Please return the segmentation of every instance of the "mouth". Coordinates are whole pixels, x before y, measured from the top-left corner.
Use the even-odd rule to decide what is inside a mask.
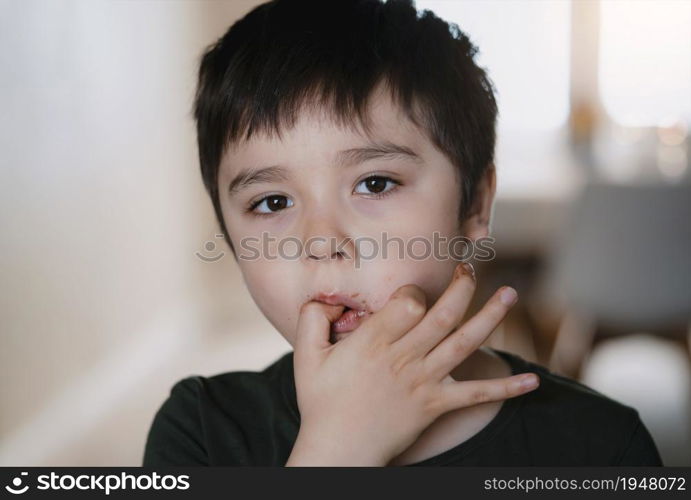
[[[340,305],[344,306],[344,310],[338,318],[331,323],[330,336],[330,342],[334,343],[341,339],[346,334],[356,329],[360,324],[363,318],[370,313],[365,300],[358,301],[355,297],[359,294],[348,295],[337,293],[320,293],[311,299],[331,305]]]

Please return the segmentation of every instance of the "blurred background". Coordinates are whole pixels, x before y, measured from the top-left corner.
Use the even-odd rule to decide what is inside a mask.
[[[0,465],[141,465],[146,435],[154,415],[176,381],[188,375],[262,369],[291,348],[255,307],[221,235],[200,177],[191,108],[199,55],[235,21],[260,1],[74,1],[0,0],[0,257]],[[474,299],[474,308],[504,283],[516,287],[521,300],[486,344],[517,353],[638,409],[660,450],[665,465],[691,465],[691,223],[691,2],[682,0],[418,1],[417,5],[459,25],[480,48],[477,60],[494,81],[500,110],[497,151],[498,186],[492,224],[497,258],[476,264],[480,287]]]

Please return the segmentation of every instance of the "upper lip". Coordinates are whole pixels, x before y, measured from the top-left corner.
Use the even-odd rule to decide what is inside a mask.
[[[350,296],[342,293],[338,293],[334,292],[330,293],[321,292],[313,296],[312,299],[321,302],[332,305],[343,305],[351,309],[358,311],[366,311],[367,307]]]

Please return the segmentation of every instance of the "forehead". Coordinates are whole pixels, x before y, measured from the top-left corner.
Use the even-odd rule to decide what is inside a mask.
[[[392,100],[390,93],[380,86],[370,95],[366,112],[367,125],[356,119],[347,124],[338,123],[329,109],[323,106],[305,105],[300,108],[294,126],[281,128],[280,135],[261,132],[254,133],[251,138],[229,146],[220,163],[219,182],[227,181],[239,171],[248,168],[258,168],[266,165],[281,164],[289,168],[299,165],[314,165],[331,164],[335,162],[339,151],[373,144],[390,143],[410,149],[424,159],[434,154],[434,147],[427,137],[426,132],[414,124],[400,106]]]

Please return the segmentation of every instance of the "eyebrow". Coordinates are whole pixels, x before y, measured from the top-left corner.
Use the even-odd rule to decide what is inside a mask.
[[[399,158],[413,161],[418,164],[423,164],[422,158],[411,149],[391,142],[372,143],[364,147],[352,148],[338,152],[336,156],[335,168],[343,168],[376,159],[391,160]],[[238,173],[229,184],[228,195],[234,195],[253,184],[287,181],[289,177],[288,169],[277,165],[267,167],[246,169]]]

